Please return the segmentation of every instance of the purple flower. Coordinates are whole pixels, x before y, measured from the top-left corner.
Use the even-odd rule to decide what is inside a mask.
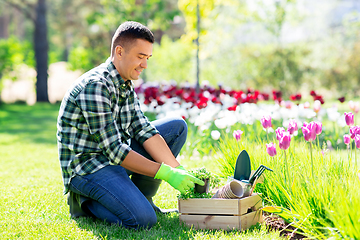
[[[233,135],[233,136],[237,141],[241,140],[241,136],[243,132],[244,131],[238,130],[234,130]]]
[[[316,136],[316,126],[315,122],[312,122],[308,123],[304,123],[303,127],[301,128],[304,136],[305,140],[310,142],[314,140],[315,140]]]
[[[358,126],[354,126],[350,127],[349,131],[351,135],[350,134],[351,139],[354,139],[356,135],[359,135],[360,133],[360,127]]]
[[[316,130],[315,129],[316,135],[317,135],[321,134],[322,130],[322,123],[320,122],[315,122]]]
[[[260,121],[261,121],[261,123],[263,127],[263,128],[267,129],[271,127],[272,125],[271,120],[272,120],[270,115],[266,116],[263,116]]]
[[[352,112],[346,112],[344,113],[345,117],[345,120],[347,125],[350,126],[354,125],[354,116]]]
[[[291,137],[289,132],[284,132],[280,140],[279,141],[279,145],[280,149],[284,150],[288,149],[290,145]]]
[[[360,135],[356,135],[354,139],[355,141],[356,148],[360,148]]]
[[[283,135],[285,131],[286,130],[282,127],[278,127],[275,132],[276,132],[276,136],[277,140],[280,140]]]
[[[344,142],[347,146],[348,145],[350,144],[350,136],[347,134],[346,134],[343,136]]]
[[[297,122],[295,120],[291,119],[289,122],[288,127],[288,131],[291,135],[297,130],[298,130]]]
[[[266,144],[266,148],[267,148],[266,150],[269,155],[273,157],[274,156],[277,154],[276,150],[276,146],[275,144],[271,142],[272,143]]]

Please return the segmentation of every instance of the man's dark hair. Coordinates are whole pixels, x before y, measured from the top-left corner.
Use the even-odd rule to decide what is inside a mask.
[[[119,45],[123,47],[123,48],[128,47],[130,46],[135,39],[142,39],[152,43],[155,41],[153,33],[145,26],[140,23],[132,21],[128,21],[121,24],[116,31],[112,39],[111,54],[111,56],[114,52],[116,46]]]

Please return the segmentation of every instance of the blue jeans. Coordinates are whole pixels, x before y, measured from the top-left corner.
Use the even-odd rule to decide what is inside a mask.
[[[84,207],[95,217],[108,222],[118,224],[127,228],[133,228],[137,229],[142,227],[146,228],[150,228],[156,223],[157,219],[154,209],[146,198],[134,184],[129,177],[127,171],[121,166],[109,165],[91,174],[85,175],[78,175],[73,178],[70,183],[70,191],[92,199],[87,201]],[[177,156],[186,140],[187,132],[187,126],[185,121],[180,118],[168,118],[159,120],[152,122],[166,142],[175,157]],[[131,143],[130,147],[135,151],[147,158],[153,160],[149,154],[145,150],[135,139],[131,139]]]

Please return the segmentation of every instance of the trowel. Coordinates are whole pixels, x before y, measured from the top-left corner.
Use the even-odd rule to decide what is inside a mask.
[[[234,175],[234,179],[241,181],[244,180],[249,180],[251,173],[251,163],[250,158],[246,150],[242,150],[238,156],[235,167]]]
[[[234,179],[238,180],[242,183],[244,190],[243,198],[244,197],[246,197],[252,194],[252,192],[255,186],[254,184],[256,180],[260,177],[265,170],[273,171],[273,170],[263,165],[260,165],[260,166],[254,173],[250,179],[251,171],[251,163],[250,158],[246,150],[242,150],[239,155],[236,162],[234,174]]]

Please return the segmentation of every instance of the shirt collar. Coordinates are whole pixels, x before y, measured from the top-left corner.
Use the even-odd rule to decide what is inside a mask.
[[[123,80],[116,68],[111,60],[110,56],[106,61],[105,63],[106,63],[108,71],[109,71],[110,77],[114,83],[116,88],[120,89],[121,90],[126,91],[131,89],[132,83],[130,80],[126,81]]]

